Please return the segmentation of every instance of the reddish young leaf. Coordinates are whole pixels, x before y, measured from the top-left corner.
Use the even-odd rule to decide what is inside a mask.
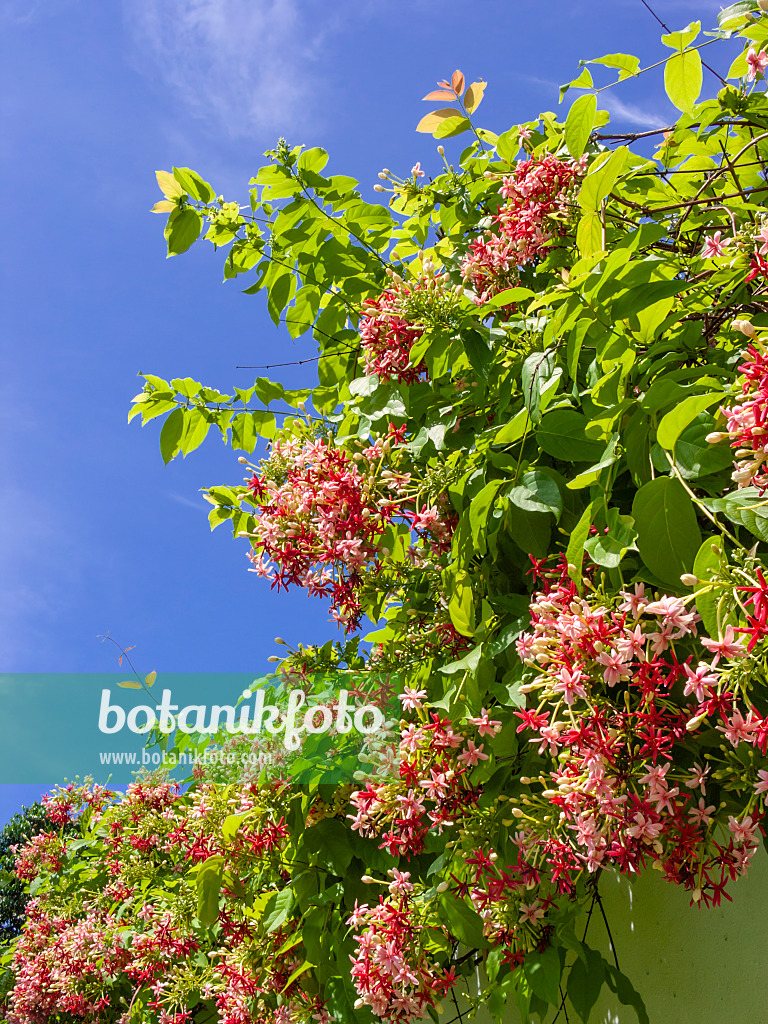
[[[435,90],[427,94],[423,99],[424,101],[441,100],[446,100],[453,101],[455,98],[455,94],[447,89],[441,89],[439,90]]]
[[[464,91],[464,77],[461,71],[457,69],[452,75],[451,86],[457,96],[461,96]]]
[[[443,88],[447,90],[452,90],[451,84],[444,80],[442,80],[437,83],[439,87]]]

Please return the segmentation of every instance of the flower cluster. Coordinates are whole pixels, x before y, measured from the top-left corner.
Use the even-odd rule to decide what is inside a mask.
[[[287,438],[275,440],[269,457],[251,477],[248,486],[259,517],[249,556],[254,570],[279,589],[295,585],[305,588],[310,595],[330,597],[333,618],[349,630],[358,626],[362,612],[359,591],[369,570],[374,574],[382,552],[382,536],[391,522],[400,521],[435,554],[443,554],[449,549],[454,518],[435,506],[417,507],[411,487],[411,474],[389,466],[393,452],[401,451],[403,430],[391,427],[389,433],[352,455],[331,440]]]
[[[765,465],[768,458],[768,356],[752,324],[745,321],[735,321],[734,325],[752,339],[752,344],[746,349],[746,360],[739,367],[741,394],[738,403],[727,406],[721,410],[727,421],[727,431],[710,434],[707,439],[714,443],[727,438],[735,451],[734,471],[732,477],[740,488],[753,485],[762,493],[768,486],[768,472]]]
[[[398,781],[377,783],[371,782],[351,795],[350,801],[357,812],[350,817],[353,830],[368,836],[377,835],[381,840],[380,845],[394,856],[410,858],[423,852],[427,834],[452,827],[477,802],[481,789],[469,782],[469,769],[488,758],[484,745],[454,729],[449,719],[440,717],[436,712],[427,713],[423,703],[427,691],[406,688],[399,698],[405,711],[417,711],[418,720],[402,725],[399,747]],[[469,719],[469,724],[478,728],[480,736],[495,736],[501,724],[491,720],[484,708],[480,717]]]
[[[424,934],[416,910],[410,873],[393,869],[390,873],[393,879],[388,887],[390,896],[372,907],[355,903],[354,911],[347,924],[363,934],[354,936],[358,947],[352,959],[351,973],[359,996],[357,1004],[369,1006],[375,1015],[388,1024],[408,1024],[422,1019],[427,1011],[456,982],[453,972],[442,968],[430,958],[424,947]]]
[[[446,272],[438,273],[432,259],[424,258],[419,273],[407,281],[394,272],[389,271],[391,284],[377,299],[366,299],[364,313],[359,324],[362,353],[366,375],[376,375],[384,382],[413,383],[426,373],[426,365],[421,361],[414,365],[411,361],[411,348],[427,328],[449,323],[462,286],[452,286]]]
[[[318,997],[303,991],[294,973],[307,957],[286,924],[260,939],[254,930],[243,883],[257,868],[258,883],[247,899],[265,901],[286,878],[279,862],[289,833],[278,808],[286,809],[290,794],[285,786],[201,787],[188,795],[180,794],[177,786],[162,779],[140,779],[102,813],[101,820],[80,852],[92,868],[74,891],[66,883],[58,891],[54,880],[63,860],[49,857],[36,837],[19,852],[19,870],[28,879],[27,864],[52,880],[30,903],[25,927],[13,951],[14,984],[3,1017],[13,1024],[35,1024],[65,1014],[86,1021],[104,1020],[106,1008],[123,1007],[122,1016],[108,1018],[128,1024],[139,1012],[160,1024],[183,1024],[201,1012],[216,1011],[225,1024],[327,1020]],[[218,912],[216,935],[199,923],[198,865],[215,865],[225,903]],[[74,802],[102,801],[91,786],[68,790]]]
[[[704,768],[687,752],[692,734],[712,718],[718,743],[722,735],[735,750],[743,742],[764,752],[768,735],[768,722],[730,685],[734,674],[741,674],[740,660],[748,656],[747,647],[729,625],[722,638],[695,640],[699,616],[681,597],[646,597],[642,583],[613,601],[581,597],[565,571],[536,595],[532,608],[532,629],[516,641],[521,659],[536,672],[523,689],[536,698],[529,708],[517,712],[521,730],[537,746],[539,755],[555,759],[555,767],[537,783],[532,781],[531,796],[518,811],[522,828],[518,843],[532,870],[549,870],[560,894],[573,892],[575,876],[585,869],[591,873],[609,865],[631,873],[652,861],[669,880],[690,890],[693,900],[718,903],[728,882],[744,873],[757,847],[762,809],[757,807],[758,785],[747,808],[737,818],[706,791],[721,784],[708,778],[716,752],[707,755]],[[727,766],[723,778],[750,791],[757,785],[757,768]],[[544,827],[546,806],[558,811],[556,827]],[[703,648],[710,660],[699,660]]]
[[[470,242],[467,254],[462,263],[462,274],[475,291],[477,304],[485,302],[495,294],[518,283],[518,268],[539,256],[552,241],[566,234],[566,219],[570,213],[569,194],[585,169],[583,163],[563,160],[546,153],[543,157],[520,162],[513,175],[503,177],[500,192],[506,202],[492,219],[492,224],[484,235]]]

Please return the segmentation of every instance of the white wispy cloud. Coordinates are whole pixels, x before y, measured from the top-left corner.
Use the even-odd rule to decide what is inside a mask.
[[[177,503],[193,509],[198,513],[210,508],[202,497],[202,494],[196,501],[182,494],[171,491],[166,491],[166,496]]]
[[[140,70],[154,76],[192,111],[232,137],[250,134],[256,129],[272,131],[300,127],[312,120],[314,94],[320,94],[318,61],[328,34],[334,32],[335,18],[309,17],[296,0],[123,0],[124,17],[136,44],[136,63]]]
[[[670,123],[669,118],[665,119],[659,114],[632,103],[626,103],[614,95],[606,93],[602,93],[599,101],[601,106],[608,110],[611,116],[611,124],[625,124],[646,129],[653,129],[665,127]]]
[[[80,0],[0,0],[0,26],[7,27],[23,27],[54,17],[68,9],[79,5]]]

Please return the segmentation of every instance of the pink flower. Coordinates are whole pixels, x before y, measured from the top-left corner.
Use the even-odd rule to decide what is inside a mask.
[[[414,889],[414,885],[410,881],[411,876],[409,872],[402,872],[395,868],[389,872],[394,880],[388,886],[390,894],[401,893],[411,893]]]
[[[757,722],[751,721],[749,717],[746,721],[739,710],[733,712],[732,716],[730,720],[726,719],[726,726],[717,726],[718,731],[722,731],[733,747],[737,747],[742,742],[750,742],[754,731],[757,727]]]
[[[709,766],[702,768],[697,762],[691,767],[692,774],[684,781],[687,788],[700,788],[702,793],[706,795],[706,778],[710,770]]]
[[[760,769],[758,772],[759,780],[755,783],[754,788],[756,794],[760,794],[768,792],[768,771]]]
[[[399,699],[402,704],[404,709],[415,710],[423,708],[421,701],[427,695],[425,690],[418,690],[406,687],[401,695],[399,695]]]
[[[751,82],[755,80],[758,75],[763,75],[768,64],[768,54],[763,48],[758,54],[754,47],[750,47],[748,51],[746,59],[748,67],[747,81]]]
[[[576,667],[571,671],[565,668],[561,669],[558,674],[556,680],[552,685],[552,691],[555,693],[562,693],[566,704],[571,705],[574,703],[577,697],[586,697],[586,691],[582,683],[583,675],[580,669]]]
[[[480,760],[487,760],[489,756],[483,753],[483,743],[477,748],[471,739],[467,741],[467,749],[458,755],[458,760],[461,761],[469,767],[477,765]]]
[[[527,905],[523,903],[520,904],[520,921],[534,924],[545,916],[545,912],[539,900],[535,899],[531,904]]]
[[[722,657],[728,659],[746,656],[747,652],[745,646],[736,640],[733,626],[727,625],[723,637],[716,641],[709,638],[703,637],[701,643],[715,655],[712,662],[713,669]]]
[[[623,654],[609,649],[600,653],[596,659],[597,663],[604,667],[603,678],[606,684],[611,687],[615,686],[619,682],[629,678],[626,662]]]
[[[695,824],[700,825],[709,825],[711,820],[712,815],[717,808],[713,805],[705,806],[705,800],[700,797],[697,807],[691,807],[688,812],[689,815]]]
[[[416,178],[425,176],[425,172],[420,168],[420,162],[417,162],[411,170],[411,174]]]
[[[760,255],[768,255],[768,225],[763,225],[759,233],[754,238],[755,241],[762,242],[762,246],[757,250]]]
[[[751,845],[755,840],[755,833],[758,827],[756,821],[754,824],[750,815],[746,815],[741,821],[737,820],[734,816],[729,816],[728,827],[733,835],[735,843],[742,845]]]
[[[705,244],[701,254],[702,258],[711,258],[724,255],[724,247],[729,244],[730,239],[721,240],[722,231],[718,230],[711,236],[706,236],[705,240]]]
[[[500,721],[490,720],[489,715],[486,709],[482,708],[480,717],[474,718],[468,718],[468,722],[476,726],[481,737],[486,736],[494,736],[501,731],[502,726]]]

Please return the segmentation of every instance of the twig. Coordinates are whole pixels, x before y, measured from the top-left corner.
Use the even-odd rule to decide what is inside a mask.
[[[662,21],[645,0],[641,0],[641,2],[658,23],[668,33],[671,31],[667,25]],[[702,60],[702,65],[714,75],[721,83],[723,87],[727,87],[727,81],[716,71],[712,67]]]

